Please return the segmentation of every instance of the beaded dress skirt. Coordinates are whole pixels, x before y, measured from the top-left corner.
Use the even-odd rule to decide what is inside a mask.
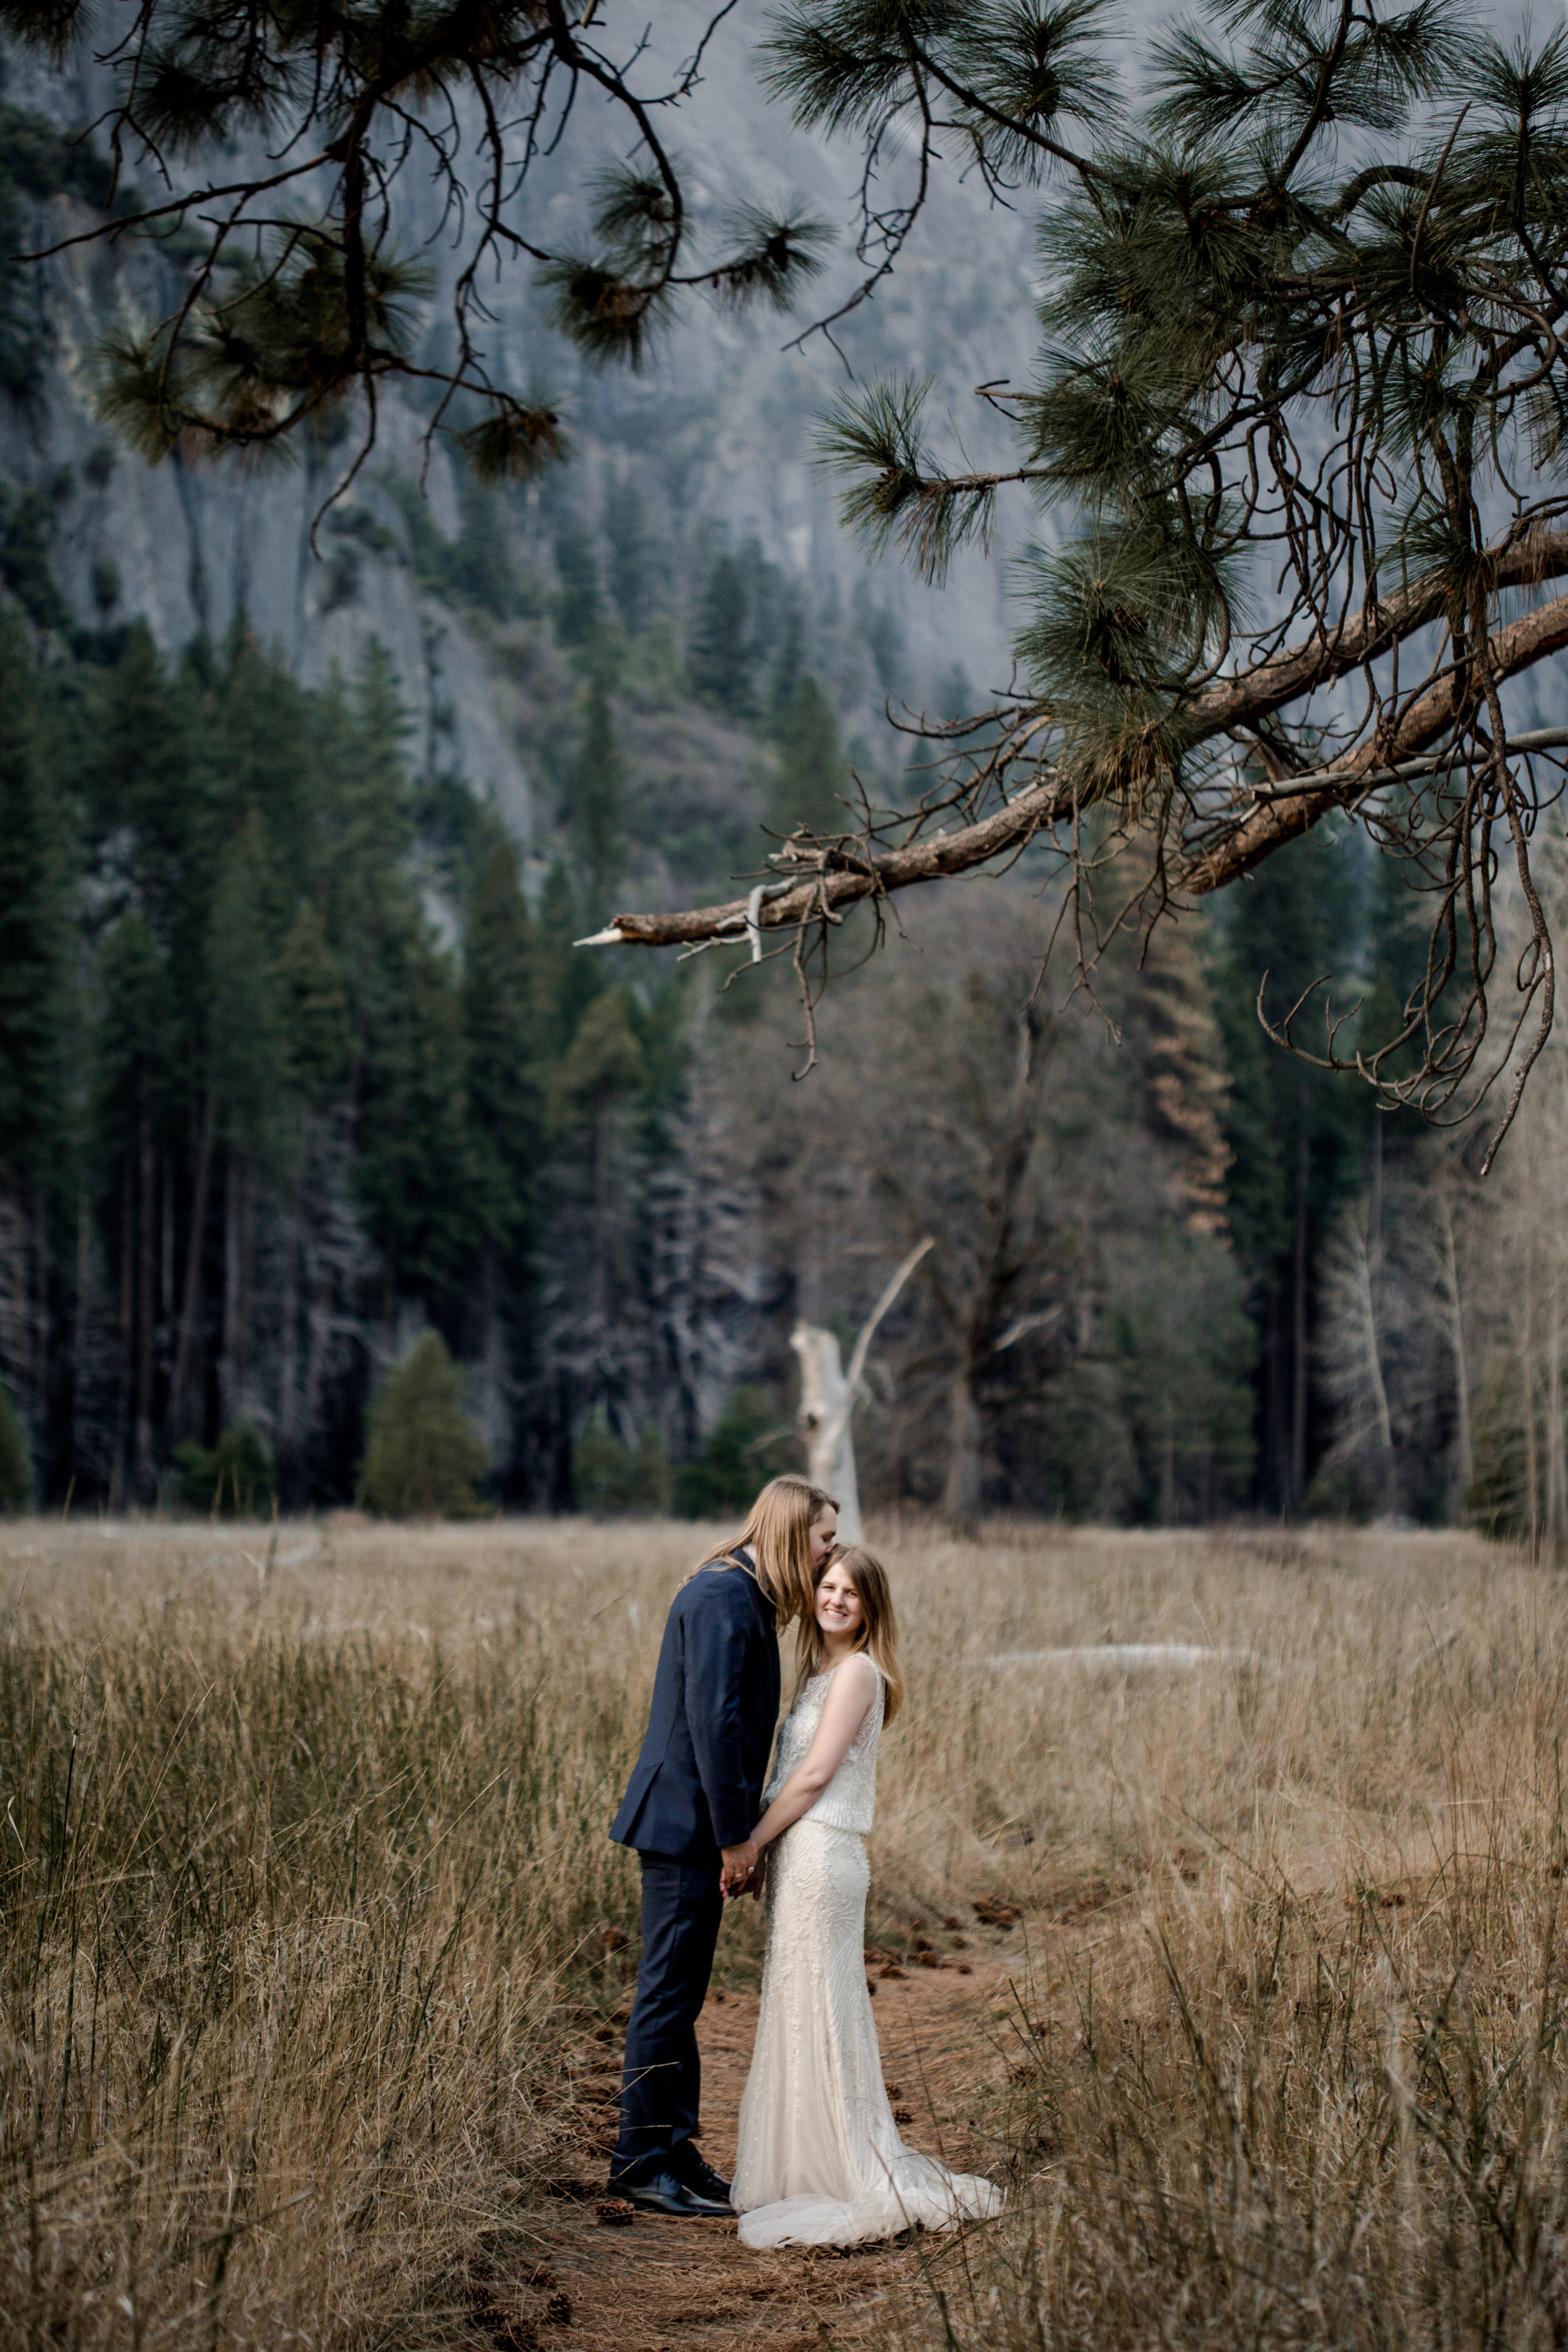
[[[880,1677],[876,1697],[837,1774],[816,1806],[780,1838],[768,1855],[768,1933],[757,2041],[741,2110],[738,2160],[731,2191],[743,2242],[757,2249],[796,2243],[848,2245],[895,2235],[916,2222],[938,2230],[1000,2210],[999,2190],[982,2178],[959,2174],[901,2144],[885,2089],[863,1955],[868,1866],[864,1841],[874,1804],[876,1745],[884,1715]],[[804,1685],[784,1726],[768,1801],[805,1758],[826,1701],[829,1674]]]

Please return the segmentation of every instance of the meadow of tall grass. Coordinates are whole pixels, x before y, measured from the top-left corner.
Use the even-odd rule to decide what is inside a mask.
[[[914,1527],[879,1530],[896,1576],[912,1696],[882,1760],[870,1934],[887,1943],[923,1913],[999,1895],[1025,1909],[1030,1965],[977,2020],[973,2124],[1012,2194],[1005,2221],[973,2240],[929,2324],[948,2345],[1534,2345],[1567,2331],[1560,1920],[1567,1593],[1552,1574],[1457,1536],[1103,1533],[999,1526],[964,1542]],[[471,2282],[526,2247],[564,2137],[591,2131],[572,2052],[624,2000],[636,1954],[635,1869],[605,1832],[637,1740],[665,1605],[705,1530],[566,1522],[412,1529],[48,1524],[0,1527],[0,2344],[199,2347],[475,2343]],[[1196,1644],[1205,1659],[1128,1670],[1091,1655],[1100,1642]],[[749,1905],[727,1924],[720,1968],[733,1981],[755,1972],[761,1925]]]

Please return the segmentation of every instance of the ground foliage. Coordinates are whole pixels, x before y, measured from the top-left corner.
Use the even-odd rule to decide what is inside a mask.
[[[1563,2297],[1562,1828],[1552,1759],[1563,1727],[1563,1597],[1554,1575],[1463,1538],[1130,1536],[999,1525],[959,1544],[884,1523],[876,1537],[896,1579],[911,1701],[880,1752],[868,1933],[879,1970],[987,1957],[996,1917],[1022,1918],[1005,1984],[976,1970],[963,2150],[1008,2185],[1008,2214],[937,2274],[947,2300],[879,2304],[879,2339],[976,2347],[1146,2346],[1152,2311],[1177,2352],[1235,2342],[1464,2347],[1551,2340]],[[0,2342],[219,2352],[302,2333],[334,2342],[495,2343],[495,2286],[519,2284],[562,2246],[561,2173],[600,2179],[616,2038],[636,1962],[636,1866],[603,1833],[636,1752],[669,1592],[731,1523],[387,1529],[121,1528],[109,1567],[100,1528],[36,1519],[0,1538],[0,1759],[10,1806],[0,1879]],[[1133,1672],[1039,1663],[1042,1647],[1110,1641],[1205,1645],[1207,1661]],[[761,1922],[749,1905],[725,1920],[717,1983],[755,1985]],[[919,2077],[904,2076],[913,2141],[939,2146]]]
[[[488,1451],[464,1410],[464,1377],[437,1332],[426,1331],[390,1375],[368,1418],[366,1450],[358,1493],[364,1507],[390,1517],[467,1516],[479,1508],[475,1486],[491,1467]]]

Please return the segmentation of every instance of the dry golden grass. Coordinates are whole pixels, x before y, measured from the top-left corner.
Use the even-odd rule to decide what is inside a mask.
[[[1530,2343],[1563,2325],[1557,1946],[1568,1593],[1510,1554],[1429,1536],[1131,1535],[1002,1526],[964,1543],[914,1527],[879,1529],[904,1617],[911,1704],[884,1750],[870,1935],[901,1947],[915,1918],[994,1894],[1025,1906],[1033,1965],[1010,2019],[977,2015],[974,2123],[1014,2192],[1006,2222],[973,2241],[936,2329],[957,2344]],[[636,1874],[604,1832],[638,1736],[666,1601],[702,1538],[688,1527],[524,1523],[411,1531],[292,1524],[280,1531],[29,1523],[0,1528],[0,1795],[5,2000],[0,2063],[0,2343],[164,2347],[479,2343],[485,2275],[527,2254],[541,2182],[584,2098],[563,2021],[608,2015],[626,1990]],[[1200,1664],[1101,1671],[1089,1661],[987,1664],[1000,1654],[1106,1642],[1195,1644],[1219,1654]],[[755,1969],[759,1923],[746,1906],[721,1948],[731,1981]]]

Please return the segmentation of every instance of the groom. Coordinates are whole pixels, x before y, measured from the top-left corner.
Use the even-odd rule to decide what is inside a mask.
[[[832,1547],[837,1514],[827,1497],[793,1475],[764,1487],[734,1550],[690,1576],[677,1593],[665,1628],[644,1748],[609,1834],[637,1852],[641,1862],[643,1953],[626,2045],[619,2136],[610,2168],[610,2189],[645,2210],[687,2218],[731,2214],[728,2185],[698,2151],[700,2074],[695,2023],[706,1995],[724,1897],[743,1892],[749,1874],[743,1850],[757,1817],[778,1711],[781,1685],[777,1629],[809,1603],[811,1570]]]

